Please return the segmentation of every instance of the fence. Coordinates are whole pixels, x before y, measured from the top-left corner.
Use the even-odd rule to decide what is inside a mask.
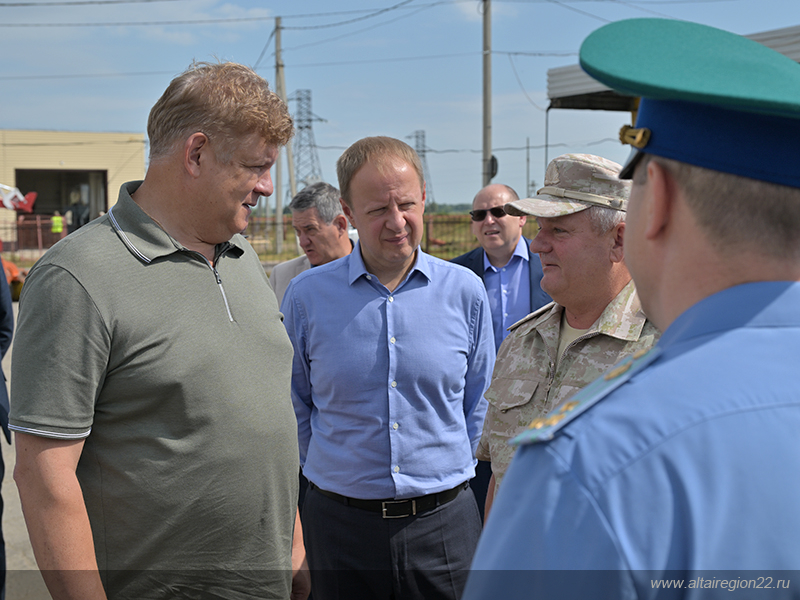
[[[433,214],[424,216],[424,233],[421,246],[429,254],[448,260],[477,247],[477,242],[471,231],[471,223],[469,215],[441,215]],[[284,260],[298,254],[295,241],[295,235],[291,225],[291,217],[284,215],[283,220],[283,235],[282,252],[278,254],[275,234],[278,222],[276,218],[255,217],[251,219],[246,233],[251,244],[263,258]],[[523,235],[530,238],[536,235],[537,229],[535,221],[530,219],[523,228]]]
[[[11,254],[23,262],[36,260],[44,251],[66,235],[66,226],[63,233],[52,233],[52,219],[46,215],[25,215],[19,217],[18,221],[0,222],[0,248],[6,255]],[[469,215],[433,215],[424,215],[424,233],[421,245],[427,253],[448,260],[476,247],[477,243],[471,232]],[[283,218],[282,252],[278,252],[276,237],[278,218],[252,217],[246,232],[248,240],[265,262],[277,263],[298,255],[300,251],[297,247],[290,217],[286,214]],[[536,235],[537,226],[531,218],[524,226],[523,234],[530,238]]]

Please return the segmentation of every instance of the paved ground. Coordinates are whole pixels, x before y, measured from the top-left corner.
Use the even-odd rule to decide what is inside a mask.
[[[6,472],[2,484],[2,495],[4,506],[2,521],[3,534],[5,538],[7,559],[7,577],[6,600],[46,600],[50,598],[36,565],[21,510],[17,489],[12,476],[15,454],[13,446],[8,445],[3,438],[0,442]],[[4,373],[10,378],[11,351],[9,351],[2,363]],[[15,317],[16,322],[17,303],[14,303]]]

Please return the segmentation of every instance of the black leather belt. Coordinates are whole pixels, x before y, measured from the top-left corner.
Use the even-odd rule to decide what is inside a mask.
[[[351,498],[319,488],[313,482],[309,482],[309,486],[327,497],[346,505],[373,512],[381,513],[383,518],[402,518],[415,515],[445,504],[455,499],[459,493],[468,487],[467,481],[449,490],[414,498],[399,500],[390,499],[384,500],[368,500]]]

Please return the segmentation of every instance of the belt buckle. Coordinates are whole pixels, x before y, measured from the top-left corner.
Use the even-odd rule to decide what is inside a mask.
[[[408,516],[416,515],[416,499],[410,499],[412,509],[410,514],[392,515],[387,515],[387,505],[393,504],[397,504],[406,503],[410,500],[396,500],[382,501],[381,508],[382,506],[382,518],[387,519],[400,518],[404,518]]]

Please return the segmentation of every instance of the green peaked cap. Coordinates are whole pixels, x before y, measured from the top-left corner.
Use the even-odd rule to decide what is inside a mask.
[[[690,22],[664,19],[643,18],[618,21],[600,28],[587,37],[580,48],[580,64],[589,75],[611,88],[625,94],[656,99],[689,101],[737,110],[800,118],[800,65],[783,55],[747,38],[715,28]]]

